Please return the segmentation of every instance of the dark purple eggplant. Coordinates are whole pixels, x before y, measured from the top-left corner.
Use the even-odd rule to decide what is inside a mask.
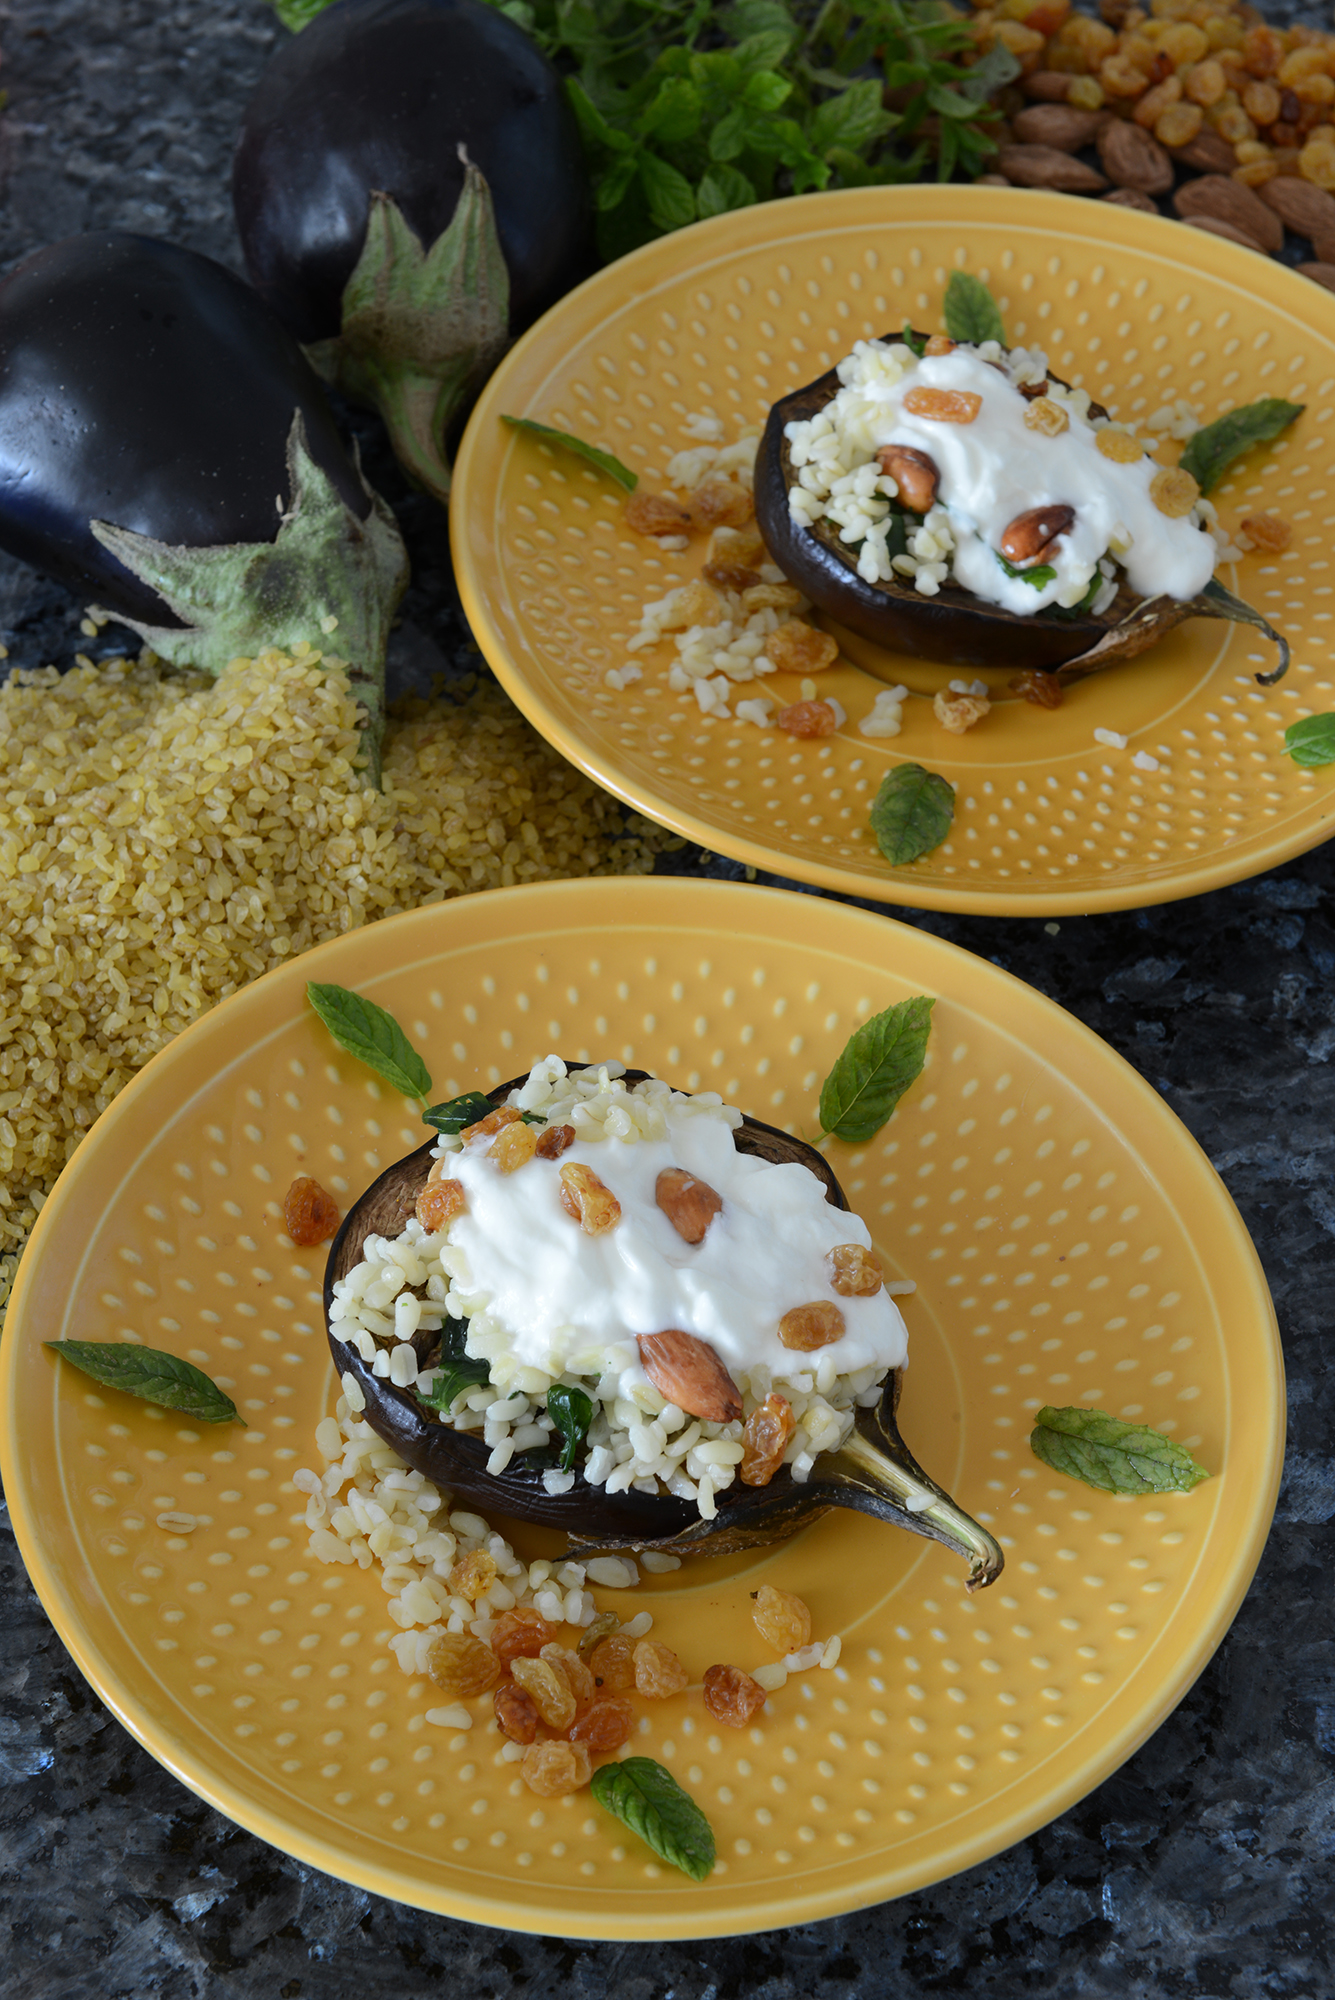
[[[322,644],[321,618],[338,618],[337,649],[351,661],[354,684],[373,720],[379,715],[388,623],[406,580],[406,559],[391,514],[366,485],[344,450],[318,381],[297,344],[248,285],[207,257],[155,239],[111,231],[73,237],[31,255],[0,283],[0,545],[132,625],[165,658],[216,673],[234,657],[301,640]]]
[[[444,499],[449,483],[447,437],[506,343],[594,268],[591,200],[581,144],[560,77],[520,27],[481,0],[338,0],[274,56],[248,108],[233,166],[233,202],[248,270],[259,293],[312,352],[320,369],[345,392],[380,409],[400,457],[415,482]]]
[[[628,1548],[724,1554],[781,1541],[834,1507],[846,1507],[889,1521],[948,1546],[969,1561],[969,1589],[994,1582],[1005,1561],[999,1546],[915,1461],[899,1433],[896,1420],[902,1372],[892,1373],[879,1406],[857,1412],[856,1428],[839,1451],[822,1454],[809,1481],[795,1482],[785,1466],[761,1489],[735,1484],[719,1493],[717,1517],[707,1522],[687,1500],[628,1491],[611,1496],[579,1479],[567,1494],[548,1495],[541,1478],[555,1458],[542,1448],[520,1455],[499,1476],[486,1473],[487,1448],[480,1439],[438,1422],[412,1394],[375,1375],[356,1350],[328,1331],[336,1371],[353,1375],[365,1399],[364,1419],[405,1461],[451,1493],[485,1511],[567,1530],[573,1556]],[[324,1306],[327,1331],[335,1281],[356,1267],[367,1235],[397,1236],[410,1218],[431,1166],[434,1139],[384,1172],[351,1208],[331,1246],[325,1274]],[[748,1116],[733,1137],[738,1150],[773,1161],[802,1163],[824,1183],[827,1201],[844,1210],[849,1207],[831,1167],[817,1148]],[[421,1365],[427,1365],[440,1337],[424,1331],[415,1341]],[[526,1078],[501,1083],[488,1095],[498,1104]],[[910,1511],[905,1498],[932,1499]],[[628,1082],[641,1081],[646,1073],[630,1071]]]
[[[773,404],[758,450],[755,471],[755,507],[758,526],[776,563],[815,606],[856,633],[898,654],[957,665],[1008,670],[1040,670],[1065,685],[1146,651],[1189,616],[1219,618],[1255,626],[1280,649],[1277,668],[1255,677],[1262,686],[1274,685],[1288,668],[1289,644],[1259,613],[1212,580],[1200,595],[1185,603],[1168,597],[1142,600],[1124,583],[1106,612],[1021,615],[986,603],[948,579],[936,597],[926,597],[898,579],[871,585],[856,573],[857,554],[825,523],[809,529],[792,520],[787,492],[797,481],[784,431],[788,423],[808,420],[834,398],[840,386],[836,370],[831,371]]]

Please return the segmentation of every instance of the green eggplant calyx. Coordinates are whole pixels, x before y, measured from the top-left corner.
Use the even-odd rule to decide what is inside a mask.
[[[341,334],[307,349],[308,358],[323,377],[352,399],[379,410],[397,457],[413,483],[446,503],[453,473],[445,442],[452,424],[499,361],[507,346],[510,286],[488,183],[460,146],[465,182],[449,225],[427,252],[388,193],[372,193],[364,249],[343,293]]]
[[[174,546],[109,523],[92,521],[93,536],[133,575],[153,589],[183,624],[183,630],[117,616],[165,661],[218,676],[236,657],[256,657],[267,649],[327,648],[347,665],[349,688],[365,713],[363,737],[371,782],[379,784],[380,739],[383,730],[385,653],[392,618],[408,582],[408,558],[390,508],[362,481],[371,503],[366,519],[359,520],[309,453],[304,420],[298,410],[287,439],[290,500],[273,542],[199,547]]]
[[[856,1428],[832,1456],[833,1467],[846,1491],[861,1490],[875,1506],[869,1509],[883,1518],[894,1518],[959,1552],[971,1565],[965,1588],[970,1592],[994,1583],[1004,1567],[1004,1554],[994,1537],[968,1514],[914,1461],[896,1432],[892,1436],[893,1456],[873,1442],[861,1428]]]
[[[1191,617],[1215,618],[1255,627],[1278,648],[1278,665],[1268,673],[1259,673],[1254,677],[1260,686],[1271,687],[1284,677],[1290,662],[1289,642],[1256,609],[1226,589],[1217,579],[1211,579],[1197,596],[1184,601],[1162,596],[1142,600],[1106,632],[1094,646],[1053,671],[1063,684],[1069,684],[1144,652],[1178,624]]]

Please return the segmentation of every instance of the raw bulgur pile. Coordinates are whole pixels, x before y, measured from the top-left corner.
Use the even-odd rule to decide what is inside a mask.
[[[140,1066],[216,1002],[295,953],[383,916],[478,889],[570,876],[647,873],[670,837],[623,810],[552,751],[493,686],[423,705],[386,729],[383,793],[368,790],[354,767],[356,710],[342,678],[320,670],[320,656],[272,654],[234,663],[217,681],[167,670],[152,658],[20,673],[0,689],[0,1257],[20,1246],[56,1176],[88,1128]],[[0,1311],[12,1274],[0,1262]]]

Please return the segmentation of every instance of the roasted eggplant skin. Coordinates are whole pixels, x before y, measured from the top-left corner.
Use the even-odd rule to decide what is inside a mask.
[[[300,340],[309,343],[339,334],[342,293],[363,248],[371,192],[390,195],[427,249],[450,223],[463,182],[460,144],[488,182],[511,286],[510,331],[517,333],[595,268],[591,202],[580,137],[559,76],[518,25],[478,0],[338,0],[273,57],[248,108],[233,163],[233,202],[248,271],[258,291]]]
[[[28,257],[0,283],[0,546],[87,599],[139,620],[175,626],[161,599],[97,542],[88,525],[94,518],[182,547],[273,541],[278,526],[276,500],[287,486],[287,444],[296,411],[304,417],[309,451],[360,520],[370,503],[340,440],[319,383],[296,342],[243,280],[199,253],[151,238],[115,230],[67,238]]]
[[[870,585],[856,573],[856,554],[828,527],[804,528],[791,518],[787,492],[797,481],[784,432],[789,423],[808,420],[827,404],[842,386],[834,369],[773,405],[756,455],[754,500],[758,527],[776,563],[813,604],[854,632],[897,653],[949,664],[1013,670],[1035,668],[1052,671],[1094,648],[1137,602],[1127,591],[1100,617],[1084,614],[1059,618],[1024,616],[985,603],[951,583],[932,598],[898,582]]]
[[[367,1234],[398,1235],[414,1212],[417,1193],[427,1180],[435,1139],[384,1172],[349,1211],[331,1245],[324,1282],[325,1324],[336,1371],[354,1375],[366,1399],[365,1420],[407,1463],[459,1498],[496,1514],[511,1515],[567,1531],[576,1541],[622,1546],[668,1538],[690,1529],[701,1517],[690,1501],[629,1491],[609,1496],[580,1479],[567,1494],[548,1495],[541,1476],[556,1460],[540,1450],[523,1454],[498,1476],[485,1472],[489,1449],[477,1438],[439,1423],[411,1394],[374,1375],[357,1351],[329,1329],[334,1281],[356,1267]],[[817,1173],[825,1185],[827,1201],[846,1211],[848,1204],[831,1169],[816,1149],[748,1116],[734,1138],[740,1150],[777,1160],[799,1160]],[[783,1468],[768,1488],[728,1487],[719,1496],[719,1512],[739,1524],[764,1509],[773,1515],[775,1495],[784,1487],[804,1496]],[[501,1084],[487,1094],[498,1104],[528,1079],[525,1075]],[[423,1363],[437,1343],[437,1335],[421,1334],[416,1343]],[[755,1537],[759,1541],[777,1540],[800,1524],[796,1517],[789,1529],[779,1525]],[[627,1071],[628,1084],[644,1080],[648,1072]],[[804,1508],[800,1520],[813,1518],[810,1506]]]

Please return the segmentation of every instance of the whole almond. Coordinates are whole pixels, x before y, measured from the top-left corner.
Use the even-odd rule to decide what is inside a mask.
[[[636,1337],[642,1366],[652,1385],[682,1411],[709,1422],[729,1422],[741,1419],[744,1407],[737,1386],[715,1350],[699,1338],[679,1329],[668,1329],[656,1334]]]
[[[876,455],[883,473],[894,479],[905,505],[915,512],[925,514],[936,499],[940,476],[939,469],[930,455],[916,448],[892,444],[880,448]]]
[[[1209,128],[1204,128],[1193,140],[1173,151],[1174,158],[1200,173],[1231,173],[1237,163],[1234,147]]]
[[[1149,196],[1137,189],[1119,187],[1099,198],[1106,204],[1123,206],[1144,213],[1159,214],[1158,204]]]
[[[1335,293],[1335,264],[1326,262],[1309,262],[1296,267],[1299,272],[1331,291]]]
[[[1267,254],[1255,239],[1230,223],[1211,216],[1196,216],[1186,218],[1187,226],[1207,232],[1263,255]]]
[[[1326,263],[1335,263],[1335,231],[1312,236],[1311,240],[1315,261]]]
[[[1063,103],[1067,101],[1073,77],[1065,73],[1039,70],[1020,80],[1020,86],[1024,94],[1033,101]]]
[[[1083,194],[1102,192],[1108,184],[1104,176],[1077,159],[1051,146],[1028,144],[1012,144],[1001,148],[997,163],[999,170],[1019,186]]]
[[[1074,152],[1092,142],[1102,121],[1099,113],[1062,103],[1040,102],[1027,107],[1013,119],[1013,129],[1017,140],[1024,143],[1051,146],[1066,152]]]
[[[1075,510],[1067,504],[1049,503],[1026,511],[1015,517],[1007,526],[1000,539],[1000,551],[1012,563],[1025,563],[1045,557],[1055,540],[1070,530],[1075,521]]]
[[[1207,175],[1183,184],[1173,198],[1174,208],[1183,219],[1212,218],[1242,232],[1268,253],[1282,249],[1284,233],[1280,216],[1249,188],[1229,176]]]
[[[1097,143],[1100,160],[1110,179],[1119,186],[1133,188],[1149,194],[1164,193],[1172,187],[1174,176],[1172,161],[1165,148],[1143,127],[1128,121],[1115,119],[1107,123],[1099,133]]]
[[[1260,198],[1279,215],[1288,228],[1315,241],[1318,236],[1335,240],[1335,196],[1310,182],[1294,176],[1276,176],[1259,190]]]
[[[711,1186],[680,1167],[667,1167],[658,1174],[655,1190],[656,1203],[682,1239],[693,1245],[702,1241],[713,1219],[723,1208],[722,1198]]]

